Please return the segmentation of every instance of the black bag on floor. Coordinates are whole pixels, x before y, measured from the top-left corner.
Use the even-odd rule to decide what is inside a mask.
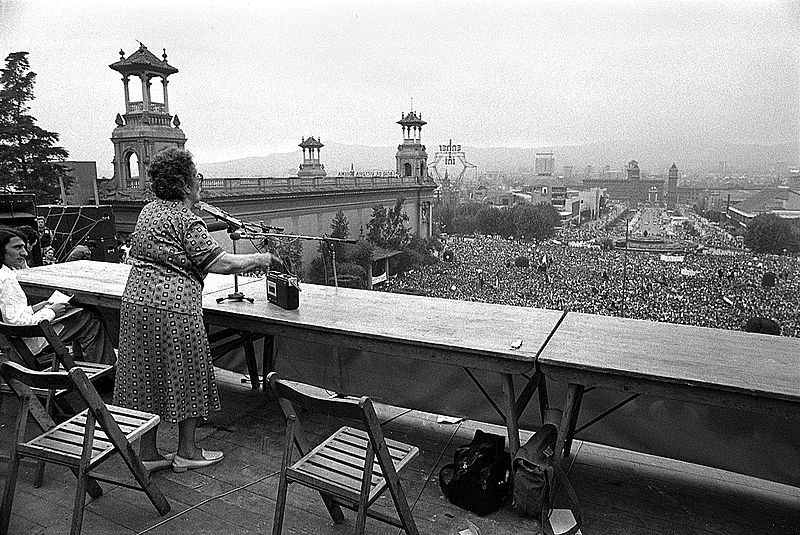
[[[557,435],[557,427],[552,423],[545,423],[516,454],[513,463],[514,479],[513,506],[520,514],[540,518],[544,535],[554,535],[554,530],[550,522],[550,516],[557,488],[564,487],[567,491],[571,510],[576,521],[576,525],[560,535],[574,535],[578,530],[582,522],[581,514],[576,495],[566,476],[559,466],[553,463],[554,452]]]
[[[511,465],[509,453],[505,451],[505,437],[476,430],[472,442],[456,449],[453,463],[443,466],[439,473],[439,483],[444,494],[451,503],[480,516],[484,516],[498,509],[504,502],[508,494],[511,477]]]

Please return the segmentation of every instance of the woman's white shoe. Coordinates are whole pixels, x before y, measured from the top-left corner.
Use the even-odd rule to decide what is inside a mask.
[[[200,468],[212,465],[223,460],[225,454],[221,451],[208,451],[200,448],[201,459],[186,459],[176,454],[172,462],[172,467],[174,472],[179,473],[185,472],[189,469]]]
[[[153,460],[147,461],[143,460],[142,463],[145,469],[149,472],[162,469],[169,468],[173,463],[176,453],[168,453],[163,455],[163,459]]]

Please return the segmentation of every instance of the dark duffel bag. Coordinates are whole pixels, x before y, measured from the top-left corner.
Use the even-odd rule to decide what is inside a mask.
[[[509,453],[505,451],[505,437],[476,430],[473,440],[468,444],[458,447],[454,454],[454,462],[443,466],[439,474],[439,483],[444,494],[451,503],[480,516],[484,516],[500,508],[506,499],[511,481],[511,465]]]

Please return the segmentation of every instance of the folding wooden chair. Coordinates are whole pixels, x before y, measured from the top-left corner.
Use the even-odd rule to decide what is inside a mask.
[[[8,534],[12,506],[21,458],[25,457],[68,466],[78,478],[74,504],[71,531],[72,535],[80,534],[87,491],[95,499],[103,494],[97,480],[144,491],[162,516],[171,509],[161,491],[155,486],[130,443],[159,423],[158,415],[112,406],[106,406],[82,369],[74,366],[69,372],[42,372],[30,370],[16,363],[8,361],[0,363],[0,375],[19,399],[20,404],[15,437],[11,450],[8,474],[0,506],[0,535]],[[75,388],[89,408],[58,425],[54,423],[31,388],[50,390]],[[103,462],[109,459],[114,452],[118,452],[139,485],[133,485],[126,481],[89,473]],[[25,440],[27,422],[30,413],[42,428],[42,433],[30,440]]]
[[[43,320],[35,325],[18,325],[0,322],[0,336],[4,337],[10,345],[12,350],[12,360],[19,360],[21,364],[32,370],[41,371],[47,370],[58,371],[62,365],[67,370],[77,367],[82,368],[93,385],[107,378],[113,378],[114,366],[73,360],[72,352],[61,340],[49,320]],[[45,400],[45,407],[50,417],[54,415],[57,406],[62,413],[71,415],[76,412],[66,398],[71,389],[49,390],[33,389],[34,393],[41,399]],[[35,356],[25,342],[25,338],[38,338],[43,337],[48,344],[47,348]],[[36,473],[34,485],[37,489],[42,486],[44,475],[44,463],[40,461]],[[3,383],[0,387],[0,393],[8,392],[8,386]]]
[[[62,342],[49,320],[43,320],[35,325],[16,325],[0,321],[0,333],[8,342],[17,358],[12,358],[32,370],[41,371],[47,370],[58,371],[62,365],[67,371],[77,366],[83,369],[93,384],[108,377],[113,377],[114,366],[74,360],[72,351]],[[40,338],[44,338],[48,345],[45,351],[35,356],[25,342],[25,338]],[[58,391],[53,394],[56,399],[62,397],[67,391]],[[43,397],[47,393],[37,392]]]
[[[298,390],[291,384],[279,379],[276,372],[267,375],[272,389],[278,399],[287,422],[286,441],[278,489],[272,535],[281,535],[288,483],[296,482],[319,491],[325,504],[335,523],[342,523],[344,519],[340,505],[357,512],[355,534],[363,534],[367,516],[403,529],[408,535],[418,535],[418,531],[397,474],[420,452],[417,447],[384,438],[371,401],[367,396],[356,399],[322,397]],[[362,421],[366,431],[344,426],[312,450],[295,411],[293,403],[309,410],[347,419]],[[368,509],[388,486],[399,519]],[[293,446],[298,448],[301,458],[292,464]]]

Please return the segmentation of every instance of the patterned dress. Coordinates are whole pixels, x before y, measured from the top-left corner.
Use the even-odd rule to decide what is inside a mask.
[[[158,414],[166,422],[175,423],[193,417],[202,417],[220,408],[219,399],[202,312],[202,282],[208,267],[225,252],[210,235],[203,221],[180,202],[155,200],[141,210],[132,239],[129,263],[132,268],[122,299],[118,359],[113,403],[126,407]]]

